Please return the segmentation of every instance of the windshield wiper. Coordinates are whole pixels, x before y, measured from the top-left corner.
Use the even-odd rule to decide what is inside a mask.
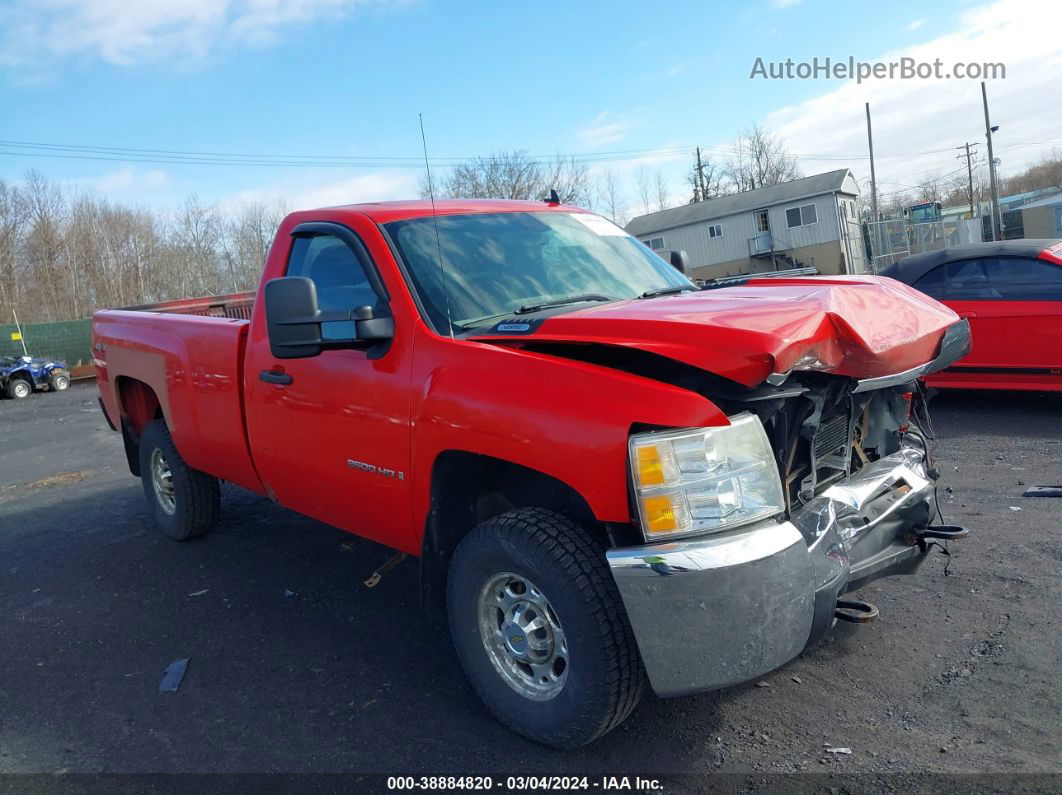
[[[697,289],[687,285],[682,285],[657,289],[644,292],[639,297],[642,299],[646,299],[661,296],[675,294],[685,291],[692,291]]]
[[[521,306],[515,310],[515,314],[525,314],[534,312],[549,308],[558,307],[581,302],[606,302],[616,300],[607,296],[599,294],[581,294],[538,304]]]

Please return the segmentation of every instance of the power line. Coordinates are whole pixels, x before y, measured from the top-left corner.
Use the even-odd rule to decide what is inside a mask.
[[[158,149],[9,140],[0,140],[0,155],[149,163],[173,165],[204,165],[241,167],[400,168],[410,168],[419,165],[420,157],[395,155],[390,156],[307,154],[286,154]],[[697,147],[670,146],[644,149],[610,150],[598,152],[543,155],[525,155],[530,160],[546,162],[561,159],[585,163],[618,162],[641,159],[671,158],[688,152],[692,154]],[[821,155],[796,153],[791,156],[799,160],[836,161],[868,160],[868,155]],[[876,155],[877,159],[920,156],[950,151],[950,147],[937,149]],[[431,159],[435,165],[444,167],[457,165],[478,157],[437,156]],[[740,151],[724,147],[701,147],[706,151],[720,155],[738,155]],[[1007,144],[1011,147],[1049,145],[1055,142],[1050,141]]]

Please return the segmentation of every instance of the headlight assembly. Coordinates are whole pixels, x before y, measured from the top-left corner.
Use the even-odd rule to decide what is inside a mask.
[[[731,418],[728,426],[635,434],[629,440],[630,459],[636,500],[643,533],[648,541],[702,533],[714,533],[749,523],[785,511],[785,503],[776,463],[762,423],[755,415],[744,413]]]

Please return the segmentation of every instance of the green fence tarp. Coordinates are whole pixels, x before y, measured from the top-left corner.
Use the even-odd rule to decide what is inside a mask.
[[[91,363],[91,319],[87,318],[79,320],[45,323],[22,324],[22,335],[29,355],[43,358],[64,360],[70,368]],[[0,355],[13,356],[23,356],[22,342],[11,338],[18,331],[14,324],[0,325]]]

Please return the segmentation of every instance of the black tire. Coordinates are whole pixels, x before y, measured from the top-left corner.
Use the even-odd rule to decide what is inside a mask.
[[[164,420],[159,419],[148,423],[141,435],[139,447],[139,462],[144,492],[151,512],[158,526],[167,537],[179,541],[184,541],[204,535],[216,525],[220,510],[220,491],[218,479],[188,467],[177,450]],[[155,451],[159,452],[170,473],[170,500],[156,490],[153,467]]]
[[[19,377],[9,379],[6,388],[6,392],[9,397],[15,399],[23,399],[32,395],[33,389],[32,383],[27,379]]]
[[[49,378],[49,389],[54,392],[63,391],[69,387],[70,383],[69,373],[65,371],[53,371]]]
[[[528,507],[494,517],[472,530],[458,545],[448,573],[447,600],[451,632],[460,662],[480,698],[500,721],[522,735],[549,746],[570,749],[589,743],[621,723],[636,706],[644,688],[645,676],[630,625],[604,555],[604,545],[585,528],[557,512]],[[495,666],[480,629],[480,599],[499,572],[524,576],[542,592],[559,621],[571,660],[561,690],[547,700],[533,700],[510,685]]]

